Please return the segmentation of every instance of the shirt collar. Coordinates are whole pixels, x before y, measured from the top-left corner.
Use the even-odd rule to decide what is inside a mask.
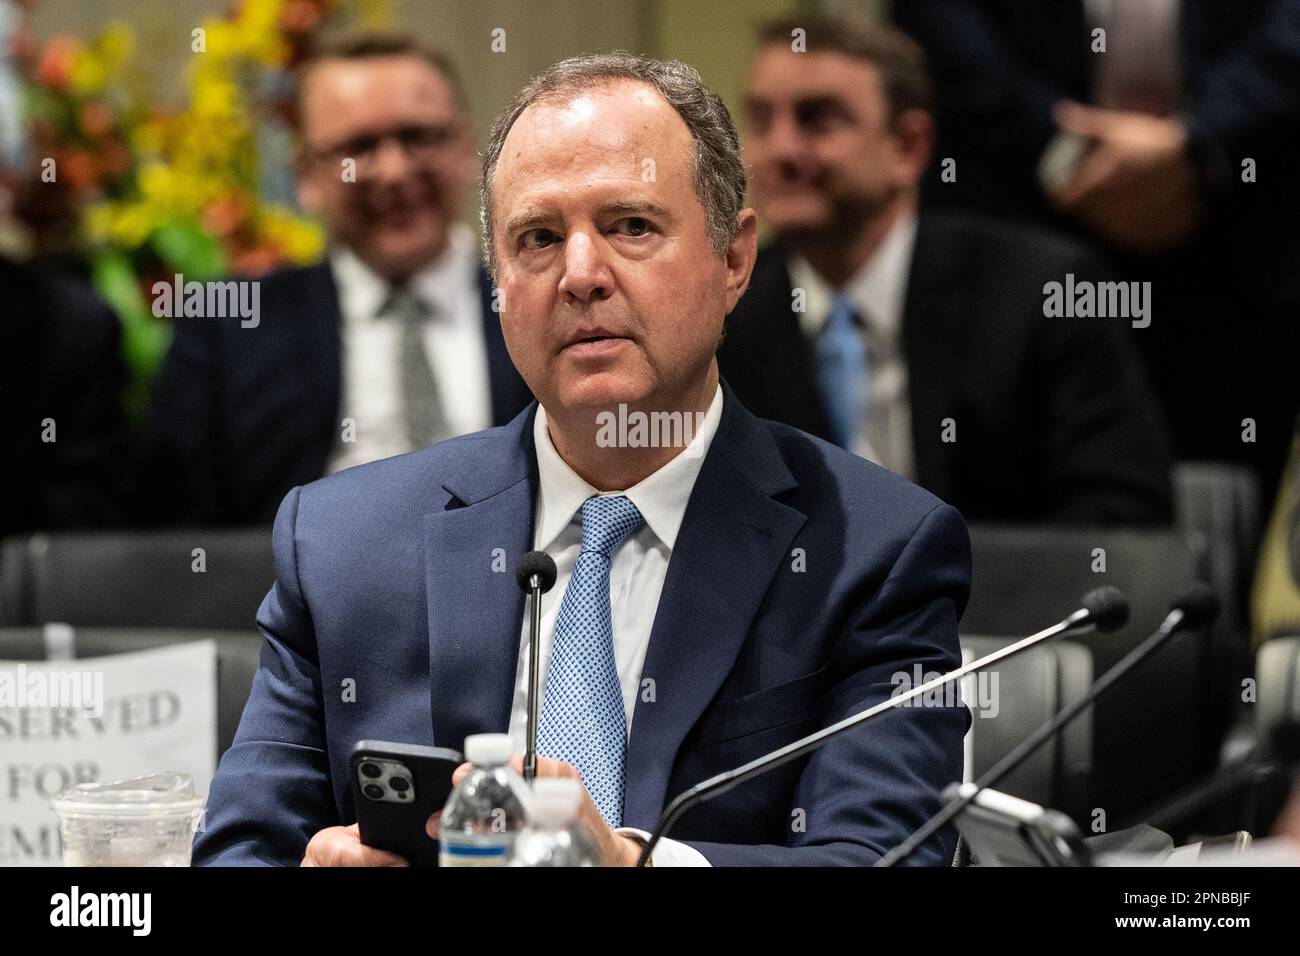
[[[896,340],[901,327],[909,274],[914,250],[917,222],[916,214],[909,210],[896,220],[875,252],[854,274],[839,291],[847,295],[872,333],[884,343]],[[793,286],[805,290],[805,310],[800,315],[800,324],[806,335],[815,336],[824,323],[836,292],[803,257],[794,254],[789,262]]]
[[[464,223],[453,223],[449,230],[449,246],[438,259],[412,277],[408,287],[433,307],[434,315],[446,318],[475,318],[461,307],[461,296],[465,289],[475,287],[479,262],[472,230]]]
[[[583,503],[590,497],[598,495],[626,495],[637,508],[656,537],[671,551],[674,546],[692,490],[721,419],[723,398],[720,385],[709,407],[687,447],[656,471],[625,491],[599,492],[576,473],[557,452],[549,435],[544,407],[538,407],[533,426],[539,477],[535,546],[542,550],[549,548],[573,519]]]
[[[476,282],[478,262],[472,229],[462,223],[453,223],[449,230],[447,247],[440,256],[410,278],[406,286],[431,306],[433,316],[457,318],[464,311],[458,307],[458,296],[466,284]],[[329,259],[335,283],[339,291],[340,306],[345,320],[364,321],[375,318],[391,294],[391,284],[367,265],[349,247],[338,245],[331,250]]]

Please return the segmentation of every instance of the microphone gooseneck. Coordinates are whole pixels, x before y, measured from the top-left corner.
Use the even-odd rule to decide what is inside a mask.
[[[948,803],[902,843],[874,865],[889,867],[906,858],[925,840],[972,802],[980,792],[994,785],[1011,772],[1106,692],[1131,669],[1158,649],[1178,631],[1201,627],[1211,622],[1218,613],[1218,599],[1208,586],[1198,582],[1185,588],[1172,603],[1170,611],[1156,631],[1102,675],[1083,696],[1069,704],[998,761],[975,781],[974,786],[958,798]],[[1122,625],[1128,618],[1128,604],[1121,593],[1122,613],[1117,612],[1113,596],[1101,593],[1116,589],[1104,587],[1091,592],[1083,599],[1086,607],[1090,599],[1112,630]]]
[[[518,586],[528,595],[530,606],[528,695],[527,700],[527,725],[523,767],[525,781],[531,783],[536,777],[536,744],[538,724],[539,693],[538,689],[539,675],[538,649],[541,624],[541,595],[554,587],[558,574],[554,560],[546,552],[534,550],[529,552],[522,557],[516,572]]]
[[[665,808],[655,829],[643,848],[636,866],[645,866],[657,844],[686,810],[697,803],[713,798],[752,778],[818,749],[835,737],[890,710],[906,705],[912,699],[959,680],[967,674],[979,670],[1061,634],[1119,627],[1127,616],[1128,603],[1122,592],[1112,587],[1104,587],[1089,592],[1080,608],[1056,624],[902,693],[736,768],[702,781],[677,796]],[[1100,622],[1094,618],[1094,609],[1101,618]]]

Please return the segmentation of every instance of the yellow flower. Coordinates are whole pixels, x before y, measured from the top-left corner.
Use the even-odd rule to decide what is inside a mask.
[[[111,233],[115,214],[114,205],[107,203],[99,203],[91,206],[85,210],[82,221],[82,229],[87,239],[93,244],[99,244],[105,242]]]
[[[239,15],[236,21],[236,26],[244,43],[244,49],[249,49],[259,43],[262,37],[276,32],[284,0],[245,0],[241,5]]]
[[[142,245],[152,230],[154,222],[149,210],[143,203],[122,203],[108,206],[99,215],[104,221],[106,239],[114,244],[128,248],[136,248]]]
[[[130,130],[131,146],[134,152],[140,157],[152,157],[162,152],[165,147],[166,139],[166,129],[165,124],[158,122],[146,121],[139,124]]]
[[[93,50],[81,49],[74,57],[69,78],[70,88],[75,95],[84,96],[95,94],[106,86],[108,79],[108,72],[101,58]]]
[[[119,21],[110,23],[98,40],[96,45],[105,63],[110,70],[117,70],[131,58],[135,47],[134,36],[129,26]]]
[[[240,54],[241,37],[235,24],[222,18],[209,18],[201,24],[205,34],[205,52],[195,56],[215,58],[221,60]]]
[[[318,223],[298,217],[280,207],[266,208],[260,219],[258,231],[292,263],[303,264],[315,261],[323,254],[325,245],[324,231]]]
[[[191,114],[196,118],[211,117],[225,117],[236,112],[239,102],[239,92],[237,86],[227,78],[207,71],[202,71],[196,76],[192,91]]]
[[[174,202],[178,192],[177,178],[173,168],[162,162],[150,162],[140,168],[137,179],[141,194],[145,199],[164,205]]]

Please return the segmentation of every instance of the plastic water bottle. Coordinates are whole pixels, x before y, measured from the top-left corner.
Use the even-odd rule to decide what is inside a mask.
[[[526,823],[526,787],[522,779],[508,765],[511,752],[510,738],[505,734],[478,734],[465,739],[465,756],[474,767],[449,797],[441,816],[439,861],[441,866],[504,866],[509,862],[516,840]]]
[[[529,799],[529,823],[517,840],[510,866],[525,867],[592,867],[602,865],[599,850],[587,827],[578,821],[582,797],[581,783],[575,780],[556,778],[535,779]]]

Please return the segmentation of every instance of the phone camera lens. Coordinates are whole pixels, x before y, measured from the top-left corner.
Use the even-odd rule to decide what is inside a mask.
[[[406,778],[398,776],[393,776],[389,782],[391,788],[399,793],[405,792],[409,788],[410,783]]]
[[[383,798],[385,792],[382,786],[372,783],[364,785],[363,790],[364,795],[373,800],[379,800]]]
[[[360,768],[362,774],[367,777],[372,778],[377,778],[381,776],[382,772],[381,768],[377,764],[371,763],[363,763]]]

